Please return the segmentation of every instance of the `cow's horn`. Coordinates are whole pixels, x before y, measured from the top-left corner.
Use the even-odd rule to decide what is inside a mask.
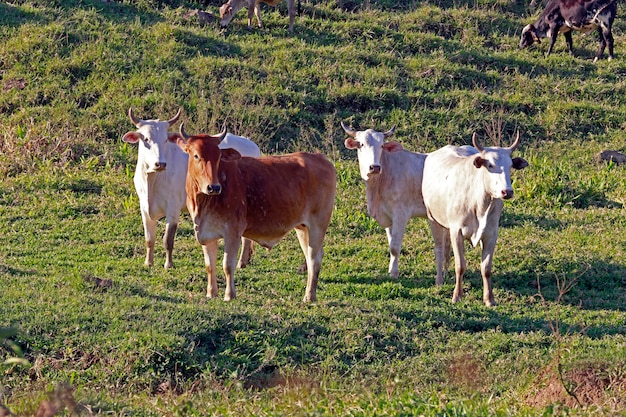
[[[483,147],[478,143],[477,136],[476,132],[474,132],[472,138],[472,143],[474,147],[478,150],[482,152],[483,151]]]
[[[213,135],[212,137],[217,139],[221,142],[224,138],[225,137],[227,132],[226,127],[224,127],[222,131],[218,134],[217,135]]]
[[[355,137],[357,132],[349,128],[345,125],[343,121],[341,121],[341,125],[344,131],[350,136],[354,138]]]
[[[181,124],[179,130],[181,136],[186,140],[188,140],[190,137],[191,136],[187,134],[184,129],[184,122],[181,122]]]
[[[512,152],[518,147],[520,138],[520,132],[518,129],[516,136],[516,137],[513,143],[508,149]]]
[[[128,113],[130,119],[133,124],[138,127],[141,122],[141,120],[135,117],[132,107],[130,107]]]
[[[386,132],[383,133],[385,139],[393,135],[395,131],[396,127],[395,124],[391,129]]]
[[[182,110],[180,107],[179,109],[175,116],[169,120],[167,121],[169,125],[171,125],[175,123],[179,118],[181,114]]]

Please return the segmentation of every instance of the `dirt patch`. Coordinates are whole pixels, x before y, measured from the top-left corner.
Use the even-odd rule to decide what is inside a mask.
[[[486,379],[486,370],[482,362],[478,360],[468,353],[453,357],[447,365],[447,371],[448,381],[450,385],[468,392],[483,392],[488,385]]]
[[[530,392],[526,395],[525,402],[529,405],[537,407],[545,407],[551,405],[560,404],[572,408],[595,406],[607,408],[624,410],[626,406],[626,374],[622,372],[606,372],[612,367],[607,364],[582,364],[570,369],[563,369],[559,372],[557,363],[551,363],[539,373]]]

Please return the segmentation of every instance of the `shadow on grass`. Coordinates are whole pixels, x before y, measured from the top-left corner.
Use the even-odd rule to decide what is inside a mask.
[[[0,26],[18,27],[24,24],[33,22],[38,24],[47,23],[51,20],[45,14],[34,11],[26,11],[16,6],[4,3],[0,3]]]

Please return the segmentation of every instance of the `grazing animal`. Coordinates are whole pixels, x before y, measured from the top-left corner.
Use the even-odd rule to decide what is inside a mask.
[[[422,183],[424,162],[427,158],[427,154],[415,153],[403,149],[402,145],[396,141],[384,142],[395,132],[395,127],[384,133],[369,129],[362,131],[356,131],[349,128],[341,121],[342,127],[349,137],[345,142],[345,147],[357,151],[360,173],[365,183],[368,212],[386,231],[390,254],[389,272],[392,277],[399,277],[398,259],[401,251],[402,240],[409,220],[416,217],[427,218],[427,213],[422,196]],[[443,284],[443,275],[438,275],[436,281],[438,285]]]
[[[277,6],[282,0],[229,0],[221,6],[219,10],[220,14],[220,25],[225,28],[231,21],[236,13],[245,6],[247,6],[248,12],[248,29],[251,29],[252,25],[252,16],[255,15],[258,23],[259,29],[263,27],[261,16],[260,4],[265,3],[273,7]],[[289,33],[293,32],[295,17],[296,13],[294,0],[287,0],[287,4],[289,17]],[[298,6],[300,6],[299,0],[298,1]]]
[[[138,143],[138,159],[134,176],[134,185],[139,198],[146,245],[145,266],[152,266],[154,262],[154,252],[158,221],[165,216],[166,224],[163,242],[166,253],[165,268],[173,268],[172,255],[174,241],[181,210],[186,210],[186,199],[185,184],[187,172],[188,156],[176,144],[179,133],[168,133],[168,128],[180,118],[181,110],[171,119],[167,121],[138,119],[130,108],[128,114],[132,123],[137,127],[137,131],[128,132],[123,137],[123,141],[130,143]],[[245,138],[229,134],[224,138],[225,146],[234,147],[247,156],[260,156],[260,151],[257,145]],[[239,267],[245,267],[248,262],[252,248],[251,242],[245,242]]]
[[[526,26],[522,31],[520,43],[520,48],[524,48],[536,42],[540,43],[541,38],[550,38],[550,44],[546,56],[550,54],[559,33],[564,34],[569,51],[573,56],[572,30],[581,31],[587,33],[597,28],[600,44],[594,60],[595,63],[602,55],[608,45],[609,60],[613,59],[614,47],[614,39],[612,33],[612,25],[615,18],[617,9],[616,0],[549,0],[543,12],[535,22]]]
[[[334,165],[323,155],[302,152],[279,156],[267,156],[259,158],[242,158],[240,153],[233,149],[221,149],[217,146],[221,137],[187,136],[181,128],[181,138],[177,141],[180,148],[190,155],[186,182],[187,206],[193,220],[196,239],[202,246],[205,265],[208,276],[207,297],[216,298],[218,291],[216,278],[218,239],[224,239],[224,253],[223,268],[226,279],[225,302],[235,298],[234,276],[236,257],[241,237],[246,237],[269,249],[278,243],[290,230],[295,229],[301,247],[305,255],[308,275],[304,302],[315,301],[317,285],[323,254],[323,242],[335,202],[336,176]]]
[[[505,148],[498,147],[484,148],[478,143],[475,133],[472,139],[474,147],[465,146],[457,147],[449,145],[429,154],[424,165],[424,179],[422,185],[422,191],[435,242],[438,276],[443,268],[445,257],[449,255],[449,250],[445,254],[445,240],[450,239],[455,259],[456,282],[452,302],[459,302],[463,296],[462,280],[466,267],[464,252],[464,240],[469,240],[474,247],[480,242],[482,249],[481,273],[483,280],[483,301],[488,306],[496,305],[493,295],[491,278],[493,257],[498,234],[499,221],[503,206],[503,199],[512,199],[514,192],[511,185],[510,173],[511,168],[522,169],[529,165],[527,161],[520,157],[512,158],[511,154],[518,147],[520,137],[519,132],[511,147]]]

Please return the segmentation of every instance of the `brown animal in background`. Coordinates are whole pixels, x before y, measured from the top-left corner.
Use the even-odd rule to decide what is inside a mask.
[[[255,15],[258,23],[258,27],[262,28],[263,26],[260,13],[260,3],[265,3],[275,8],[282,0],[229,0],[220,7],[220,25],[225,28],[231,21],[236,13],[246,4],[248,11],[248,29],[251,29],[252,25],[252,16]],[[289,33],[293,32],[295,17],[296,13],[294,0],[287,0],[287,4],[289,16]]]

